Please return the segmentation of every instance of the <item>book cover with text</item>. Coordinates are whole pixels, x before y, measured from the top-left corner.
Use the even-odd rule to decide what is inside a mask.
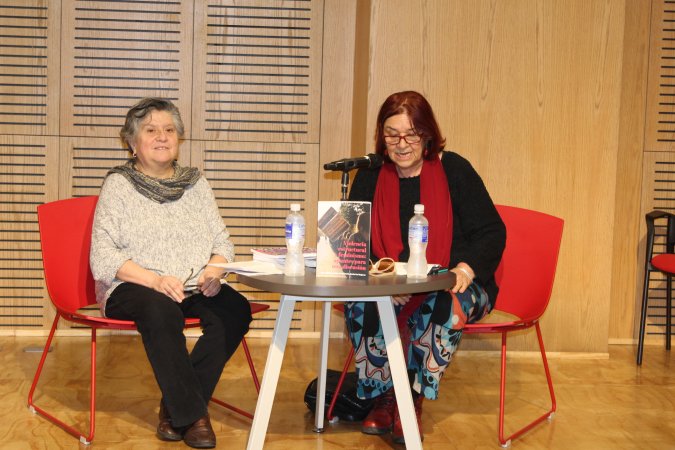
[[[318,205],[317,262],[316,276],[329,276],[354,278],[367,277],[370,252],[371,212],[371,203],[355,201],[320,201]]]

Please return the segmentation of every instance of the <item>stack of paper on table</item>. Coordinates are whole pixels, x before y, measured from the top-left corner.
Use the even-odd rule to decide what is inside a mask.
[[[268,262],[276,264],[278,267],[283,268],[287,251],[287,247],[265,247],[263,248],[251,248],[251,252],[253,256],[253,261]],[[303,253],[306,267],[316,267],[316,249],[307,247],[303,247]]]
[[[239,273],[249,275],[253,275],[260,274],[258,275],[271,274],[282,274],[283,270],[278,267],[275,263],[253,260],[245,261],[229,263],[210,263],[209,265],[225,269],[226,272],[233,273]]]

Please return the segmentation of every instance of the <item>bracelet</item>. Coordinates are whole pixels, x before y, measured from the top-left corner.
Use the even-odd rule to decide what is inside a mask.
[[[458,270],[465,274],[470,281],[473,281],[473,277],[471,276],[467,270],[461,267],[457,267]]]

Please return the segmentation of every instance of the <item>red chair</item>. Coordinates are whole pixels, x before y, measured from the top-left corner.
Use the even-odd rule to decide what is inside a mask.
[[[667,212],[656,210],[646,214],[647,232],[644,279],[637,356],[637,365],[642,365],[646,320],[648,309],[649,280],[651,272],[660,272],[666,277],[666,300],[665,323],[666,350],[671,350],[672,290],[672,277],[675,273],[675,215]],[[665,251],[654,256],[655,240],[665,235],[659,234],[657,237],[655,222],[660,219],[666,219],[665,239],[662,246]]]
[[[497,205],[497,209],[506,226],[507,234],[506,248],[495,276],[500,289],[495,309],[515,316],[513,321],[494,323],[483,322],[466,325],[464,332],[469,334],[488,333],[498,333],[502,334],[499,427],[499,443],[506,448],[515,439],[547,418],[552,418],[556,409],[556,402],[539,323],[539,319],[546,309],[552,292],[563,228],[563,220],[543,213],[515,207]],[[506,365],[506,343],[507,333],[535,327],[551,400],[551,409],[526,426],[504,438],[504,416]],[[354,351],[353,347],[347,358],[336,391],[339,392],[342,381],[350,366]],[[327,412],[327,419],[332,420],[335,395]],[[338,304],[333,307],[344,312],[344,304]]]
[[[95,429],[96,354],[96,334],[98,329],[119,330],[136,330],[135,324],[130,321],[115,320],[91,315],[77,310],[95,304],[94,282],[89,266],[89,256],[92,225],[97,196],[56,201],[38,206],[38,216],[45,280],[50,298],[56,309],[56,314],[38,366],[28,397],[28,406],[33,413],[37,413],[59,426],[85,444],[89,444],[93,440]],[[75,323],[91,327],[91,371],[89,432],[87,436],[36,405],[33,399],[34,394],[60,318]],[[260,388],[257,374],[245,339],[242,343],[257,393]],[[246,417],[253,418],[252,414],[213,397],[211,401]],[[251,309],[253,314],[266,310],[270,306],[251,302]],[[185,328],[199,327],[199,319],[186,319]]]
[[[497,205],[497,209],[506,226],[507,240],[502,260],[495,275],[499,288],[495,310],[516,316],[513,321],[495,323],[483,322],[466,325],[464,332],[469,334],[488,333],[500,333],[502,338],[501,349],[501,373],[498,440],[503,447],[508,447],[512,441],[543,421],[552,418],[556,409],[556,401],[544,346],[539,320],[546,309],[552,292],[563,228],[563,219],[535,211],[514,207]],[[530,328],[535,327],[552,406],[544,414],[507,437],[504,437],[504,414],[506,371],[506,342],[508,333]]]

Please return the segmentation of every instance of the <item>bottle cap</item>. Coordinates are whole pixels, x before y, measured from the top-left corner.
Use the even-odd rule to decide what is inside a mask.
[[[300,204],[298,203],[294,203],[290,204],[290,210],[294,212],[297,212],[301,210]]]
[[[424,205],[422,204],[416,204],[414,207],[414,213],[424,213]]]

